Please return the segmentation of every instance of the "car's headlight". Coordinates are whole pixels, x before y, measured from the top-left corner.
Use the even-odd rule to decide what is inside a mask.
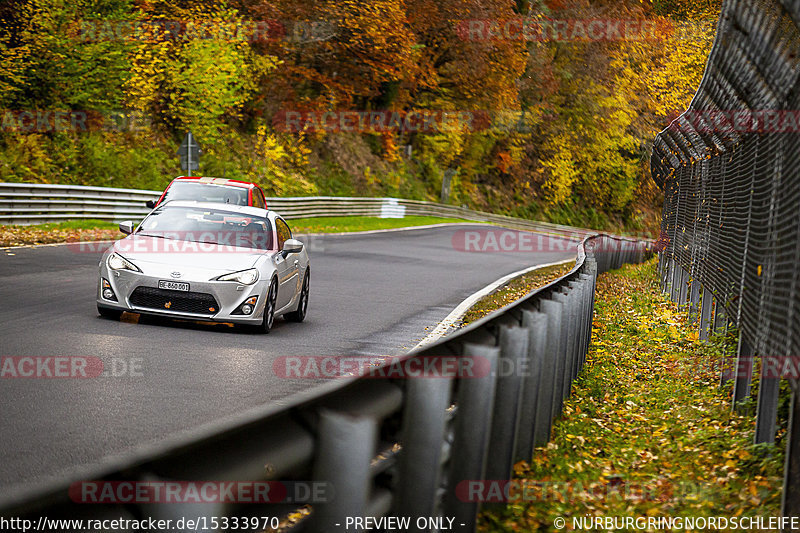
[[[142,272],[139,268],[129,261],[117,253],[113,253],[109,255],[107,262],[108,267],[113,270],[128,270],[136,272]]]
[[[221,281],[232,281],[246,285],[251,285],[257,281],[259,277],[258,270],[254,268],[228,274],[217,277],[216,280]]]

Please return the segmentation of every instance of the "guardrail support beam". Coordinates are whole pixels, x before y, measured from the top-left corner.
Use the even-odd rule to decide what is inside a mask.
[[[404,517],[434,516],[436,501],[442,475],[442,461],[447,423],[447,410],[449,406],[452,386],[452,377],[422,377],[409,379],[407,383],[407,397],[403,414],[403,422],[401,437],[402,452],[399,464],[399,482],[397,490],[396,515]]]
[[[563,380],[564,372],[564,364],[562,344],[562,338],[563,304],[555,300],[544,300],[540,302],[541,311],[548,317],[548,341],[547,345],[548,359],[552,361],[553,389],[553,399],[550,420],[554,420],[560,415],[561,410],[564,386]],[[545,375],[551,372],[546,369]]]
[[[529,371],[527,360],[529,346],[530,330],[518,327],[503,327],[500,331],[500,356],[498,362],[498,373],[490,436],[492,451],[487,458],[486,479],[511,479],[517,437],[522,409],[522,388],[524,373]]]
[[[455,422],[453,448],[459,451],[451,457],[449,481],[450,487],[445,499],[445,516],[454,517],[454,523],[459,525],[465,531],[475,531],[479,502],[463,501],[458,498],[459,483],[484,480],[484,475],[489,444],[491,422],[496,386],[495,377],[500,348],[466,343],[463,356],[483,358],[489,363],[490,375],[480,378],[460,380],[457,395],[457,414]]]
[[[520,420],[520,430],[517,437],[515,461],[530,461],[534,448],[549,442],[552,419],[554,368],[554,361],[547,349],[548,345],[548,317],[543,313],[532,311],[523,311],[523,327],[528,328],[529,334],[528,348],[530,372],[523,386],[523,405]]]
[[[371,483],[370,464],[375,455],[378,434],[376,420],[371,417],[355,416],[324,409],[320,412],[318,453],[314,467],[314,479],[330,483],[333,495],[330,501],[313,504],[313,531],[339,531],[348,516],[366,516],[371,495],[370,487]],[[337,523],[342,525],[336,528]]]
[[[561,351],[561,357],[563,360],[563,370],[562,381],[563,385],[561,389],[560,408],[559,413],[563,408],[563,402],[571,395],[572,374],[573,372],[572,367],[574,359],[574,337],[575,316],[571,295],[575,291],[570,291],[570,293],[557,292],[552,295],[553,299],[559,302],[563,305]]]

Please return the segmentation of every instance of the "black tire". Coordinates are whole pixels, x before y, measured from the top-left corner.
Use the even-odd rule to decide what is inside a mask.
[[[98,305],[97,308],[98,312],[101,317],[113,320],[118,320],[121,318],[123,311],[118,310],[104,307]]]
[[[274,278],[271,283],[266,297],[266,301],[263,319],[261,324],[258,328],[259,333],[269,334],[274,324],[275,314],[275,308],[277,297],[277,283]]]
[[[303,285],[301,291],[300,299],[297,310],[286,314],[285,317],[288,321],[300,323],[304,320],[307,314],[309,295],[310,275],[310,271],[308,271],[304,277]]]

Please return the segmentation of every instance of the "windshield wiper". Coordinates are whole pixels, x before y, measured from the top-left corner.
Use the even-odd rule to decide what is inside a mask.
[[[175,240],[174,238],[168,237],[164,235],[153,234],[141,232],[137,232],[136,234],[139,235],[151,237],[166,239],[171,240]]]

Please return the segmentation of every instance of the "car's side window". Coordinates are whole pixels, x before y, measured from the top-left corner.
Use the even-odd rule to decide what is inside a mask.
[[[258,189],[252,189],[252,196],[253,206],[255,207],[264,209],[266,206],[263,197],[261,193]]]
[[[284,245],[285,241],[292,238],[291,232],[287,224],[280,218],[276,218],[276,227],[278,238],[278,250],[282,250]]]

